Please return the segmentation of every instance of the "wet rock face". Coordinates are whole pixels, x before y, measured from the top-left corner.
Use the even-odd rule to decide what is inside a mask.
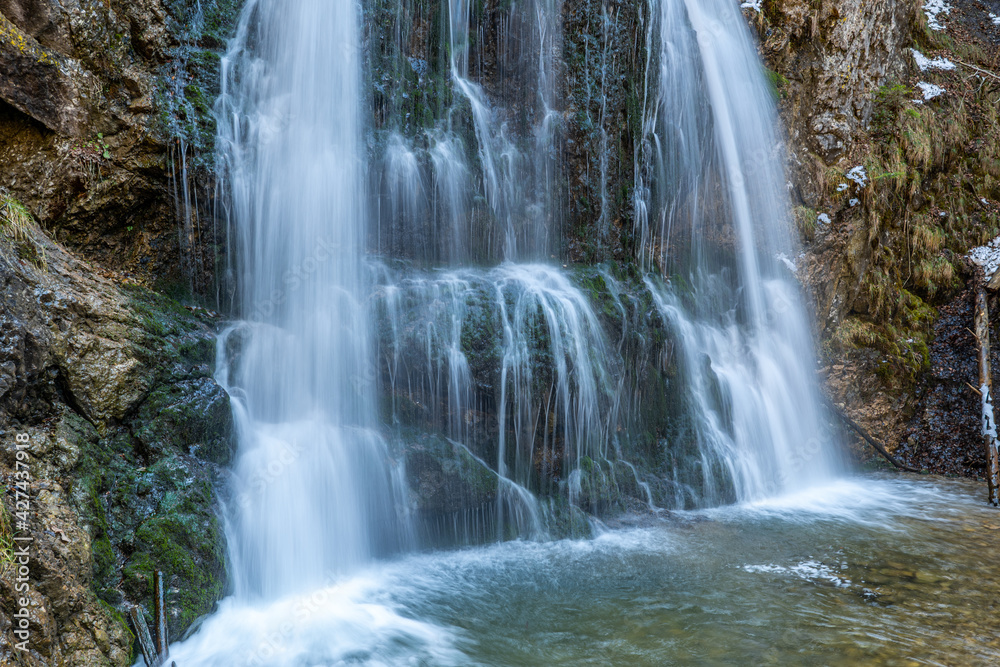
[[[210,127],[209,108],[202,100],[214,97],[218,78],[218,51],[224,48],[220,35],[227,35],[235,17],[219,18],[239,8],[235,0],[204,0],[204,34],[178,36],[191,23],[197,4],[194,0],[3,0],[0,4],[0,165],[0,182],[31,210],[47,231],[72,250],[111,269],[126,271],[169,292],[179,288],[202,292],[210,285],[214,254],[206,248],[217,243],[211,222],[209,171],[189,168],[191,199],[206,205],[194,214],[193,231],[183,243],[178,239],[174,187],[172,172],[182,156],[170,154],[178,128]],[[204,137],[198,135],[184,156],[189,167],[196,162],[196,151],[212,152]],[[197,80],[184,80],[189,52],[201,55],[191,67],[203,73]],[[202,101],[197,109],[177,100],[190,96]],[[191,256],[185,269],[175,260],[183,251]],[[179,79],[186,84],[173,91]]]
[[[217,513],[215,486],[232,453],[232,426],[228,397],[212,378],[214,351],[214,322],[142,287],[116,284],[97,275],[34,228],[30,239],[14,242],[0,232],[0,384],[0,475],[6,488],[13,486],[14,453],[12,433],[28,433],[30,442],[33,556],[30,584],[37,617],[33,619],[32,652],[26,665],[127,665],[132,661],[132,637],[121,613],[133,604],[142,605],[151,620],[153,570],[162,569],[168,582],[168,620],[171,636],[178,637],[199,616],[209,612],[223,593],[225,578],[225,543]],[[14,609],[13,581],[5,571],[0,577],[0,663],[12,655],[8,611]],[[17,243],[33,243],[45,260],[36,264],[20,259]],[[7,512],[13,509],[13,496],[2,497]]]
[[[563,2],[562,7],[563,33],[562,56],[569,65],[562,73],[563,118],[567,136],[564,149],[566,162],[566,215],[567,256],[574,261],[628,260],[634,258],[634,198],[636,150],[642,139],[642,108],[645,92],[647,39],[650,16],[649,2]]]
[[[986,454],[981,433],[981,425],[975,408],[979,406],[980,396],[969,386],[978,383],[978,344],[969,326],[974,320],[974,289],[967,289],[951,302],[939,308],[940,315],[934,327],[934,340],[930,348],[930,368],[918,389],[921,399],[919,407],[902,435],[896,455],[911,466],[950,476],[979,477],[986,468]],[[995,346],[991,346],[991,367],[1000,369],[1000,353]],[[995,296],[989,305],[991,312],[998,306]],[[995,340],[996,329],[990,332],[991,339]]]
[[[41,665],[60,664],[77,666],[130,664],[131,642],[128,629],[120,616],[98,603],[89,587],[90,581],[91,542],[89,534],[81,527],[63,488],[55,481],[45,480],[34,483],[31,495],[35,526],[31,533],[31,582],[27,593],[15,589],[13,576],[0,575],[0,607],[13,613],[16,599],[26,594],[31,603],[32,616],[30,620],[33,632],[29,653],[18,653],[19,662],[9,664]],[[9,613],[0,614],[0,661],[13,660]],[[8,457],[6,450],[0,456],[0,469],[6,477]]]
[[[71,41],[68,27],[63,20],[63,12],[60,6],[46,0],[0,0],[0,12],[7,16],[12,23],[21,27],[24,32],[46,47],[67,53],[71,47]]]
[[[18,200],[42,224],[23,239],[0,223],[0,476],[6,489],[14,483],[13,433],[27,433],[31,437],[33,566],[30,593],[36,614],[30,650],[18,664],[125,665],[133,661],[131,633],[121,613],[139,603],[150,620],[153,570],[165,571],[169,630],[175,639],[222,596],[225,579],[225,547],[215,494],[218,478],[233,452],[229,399],[213,380],[214,320],[194,315],[174,301],[132,283],[131,277],[173,294],[198,292],[211,284],[211,220],[192,209],[192,233],[179,243],[172,177],[172,162],[182,159],[175,133],[185,133],[190,196],[210,207],[210,185],[197,153],[211,154],[212,125],[205,100],[213,98],[218,82],[218,54],[232,30],[241,2],[227,0],[0,0],[0,195]],[[0,664],[13,659],[10,614],[14,608],[13,583],[6,571],[0,575]],[[5,510],[13,509],[13,496],[1,497]]]
[[[404,450],[408,485],[412,495],[411,502],[419,512],[430,514],[445,514],[474,509],[492,502],[496,499],[498,479],[497,474],[479,461],[461,445],[450,443],[442,438],[424,434],[414,435],[408,440]]]
[[[843,155],[858,134],[866,129],[872,112],[874,89],[900,76],[904,68],[903,51],[911,38],[918,3],[914,0],[869,2],[862,0],[824,0],[817,2],[802,0],[765,0],[760,15],[751,18],[759,27],[763,54],[769,66],[786,79],[784,118],[793,141],[801,143],[829,162]]]
[[[50,130],[75,137],[87,123],[89,114],[82,102],[81,84],[86,85],[87,81],[77,75],[72,65],[56,52],[45,48],[29,34],[19,30],[17,26],[0,15],[0,98],[41,123]]]

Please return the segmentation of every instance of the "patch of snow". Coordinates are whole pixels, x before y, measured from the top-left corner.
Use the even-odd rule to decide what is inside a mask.
[[[851,198],[849,202],[850,207],[852,207],[852,208],[856,206],[860,203],[859,199],[855,198]]]
[[[925,71],[929,69],[948,70],[954,70],[957,66],[947,58],[941,57],[930,59],[916,49],[911,49],[913,56],[918,67],[921,71]]]
[[[840,183],[837,188],[837,192],[842,192],[848,189],[848,187],[849,187],[847,183]]]
[[[851,581],[838,575],[828,566],[817,561],[810,560],[788,567],[776,565],[746,565],[742,567],[747,573],[787,574],[793,575],[808,581],[824,581],[830,583],[839,588],[847,588],[853,585]]]
[[[744,9],[751,9],[759,13],[762,11],[762,7],[761,7],[763,0],[745,0],[740,6]]]
[[[932,30],[940,31],[944,29],[943,25],[939,20],[939,16],[949,14],[952,7],[947,0],[926,0],[923,7],[926,16],[928,20],[928,25]]]
[[[992,13],[989,13],[989,17],[994,25],[1000,26],[1000,16],[996,15]]]
[[[859,188],[864,188],[866,185],[868,180],[866,171],[863,166],[856,166],[845,174],[846,178],[856,183]]]
[[[831,224],[831,219],[826,213],[822,213],[817,216],[817,221],[822,224]]]
[[[990,394],[989,387],[986,383],[983,383],[980,388],[982,404],[982,435],[990,437],[994,443],[997,439],[997,432],[992,401]]]
[[[968,253],[967,257],[975,264],[983,268],[986,279],[990,279],[1000,266],[1000,237],[997,237],[985,245],[974,248]]]
[[[947,216],[947,212],[942,211],[942,212],[939,213],[940,218],[941,217],[945,217]]]
[[[942,95],[945,91],[942,87],[926,82],[918,82],[917,85],[922,91],[924,100],[930,100]]]

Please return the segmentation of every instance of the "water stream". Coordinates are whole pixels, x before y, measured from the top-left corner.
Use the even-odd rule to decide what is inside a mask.
[[[362,258],[366,220],[360,99],[359,18],[354,3],[260,1],[248,3],[224,68],[227,79],[221,99],[219,140],[225,147],[224,176],[231,191],[242,274],[240,298],[245,320],[219,338],[219,382],[232,395],[239,436],[239,452],[234,472],[229,545],[235,594],[240,598],[269,597],[314,587],[333,575],[347,573],[377,556],[408,546],[407,519],[401,508],[405,491],[377,427],[374,384],[364,381],[373,365],[373,345],[364,302],[366,291]]]
[[[995,652],[998,633],[951,608],[941,612],[931,597],[969,595],[971,571],[950,564],[962,556],[952,537],[970,531],[994,544],[992,524],[960,483],[839,477],[838,446],[820,416],[809,327],[789,260],[794,254],[774,105],[738,4],[731,0],[651,0],[647,86],[636,185],[638,269],[552,265],[562,232],[558,191],[560,2],[552,0],[513,4],[500,49],[523,49],[512,77],[531,82],[518,123],[510,90],[488,90],[469,61],[473,10],[466,0],[449,1],[448,66],[458,102],[420,141],[389,124],[381,143],[366,142],[361,29],[357,3],[320,0],[249,0],[223,66],[224,89],[218,104],[220,177],[228,190],[240,273],[239,318],[219,339],[217,379],[232,397],[240,450],[225,494],[233,591],[215,614],[170,651],[179,665],[626,664],[895,660],[914,655],[916,641],[938,642],[917,654],[943,661]],[[407,464],[415,443],[432,441],[495,488],[466,508],[422,512]],[[975,647],[945,637],[944,618],[981,638]],[[911,638],[899,626],[906,613],[933,618]]]

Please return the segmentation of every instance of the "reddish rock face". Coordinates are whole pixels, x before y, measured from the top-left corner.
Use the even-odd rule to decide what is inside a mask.
[[[175,193],[200,191],[188,198],[209,205],[207,173],[190,168],[198,147],[181,146],[168,136],[168,123],[203,122],[173,117],[186,111],[172,108],[168,92],[183,66],[175,61],[180,38],[170,35],[187,19],[170,17],[160,0],[119,3],[36,0],[3,0],[0,4],[0,171],[0,183],[36,215],[45,230],[77,253],[162,288],[185,284],[188,291],[203,292],[211,282],[212,261],[202,247],[210,233],[200,233],[203,212],[191,210],[195,230],[182,239],[178,235]],[[198,89],[199,97],[215,93]],[[183,269],[177,257],[185,252]],[[206,230],[213,228],[210,220],[204,220]],[[215,76],[207,66],[205,77]]]
[[[84,83],[62,55],[39,44],[31,34],[20,30],[17,26],[0,15],[0,99],[33,118],[50,130],[69,136],[77,136],[88,122],[88,113],[81,103],[84,97],[78,83]]]

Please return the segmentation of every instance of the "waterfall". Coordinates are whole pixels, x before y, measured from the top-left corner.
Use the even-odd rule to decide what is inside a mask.
[[[462,664],[437,627],[397,615],[389,604],[362,602],[365,578],[382,556],[418,547],[423,536],[450,532],[454,544],[586,534],[589,517],[753,500],[817,483],[837,467],[819,411],[810,333],[789,260],[795,254],[775,110],[748,28],[734,0],[651,0],[643,123],[635,157],[636,266],[573,267],[540,263],[554,258],[559,237],[559,1],[535,0],[502,8],[498,66],[528,90],[490,89],[470,57],[475,9],[467,0],[448,1],[447,68],[455,94],[444,118],[418,132],[391,118],[376,132],[363,120],[360,20],[356,3],[321,0],[249,0],[223,65],[223,91],[217,104],[220,182],[229,199],[240,279],[240,320],[219,337],[217,379],[231,396],[240,445],[226,508],[234,595],[180,653],[186,664],[234,665],[230,651],[246,656],[245,664],[337,664],[341,661]],[[419,515],[406,458],[432,441],[452,458],[440,464],[440,476],[468,465],[487,489],[466,506]],[[311,591],[324,597],[314,610],[261,645],[257,635]],[[525,48],[532,58],[518,58],[505,59],[506,49]],[[610,75],[604,44],[602,89]],[[527,108],[515,124],[516,96]]]
[[[449,72],[468,113],[479,164],[467,164],[465,141],[450,124],[459,107],[424,137],[426,149],[390,125],[375,169],[367,169],[357,6],[262,0],[249,4],[224,63],[225,89],[219,101],[220,175],[229,191],[239,245],[243,321],[220,339],[220,380],[233,397],[241,435],[231,539],[235,584],[242,595],[276,595],[413,544],[411,500],[405,485],[406,434],[387,444],[375,394],[390,397],[389,421],[439,434],[489,467],[500,479],[491,527],[477,535],[548,535],[563,502],[586,511],[623,506],[629,494],[647,507],[708,505],[762,497],[821,480],[835,466],[820,418],[809,330],[797,288],[783,261],[794,253],[774,104],[740,10],[728,1],[661,0],[652,2],[648,88],[637,187],[638,258],[666,279],[649,274],[626,287],[604,269],[588,297],[573,274],[554,266],[512,262],[548,251],[553,228],[557,91],[558,2],[538,0],[512,11],[508,31],[522,19],[534,59],[509,76],[530,82],[530,124],[514,133],[507,112],[474,77],[469,59],[474,10],[463,0],[448,3]],[[641,377],[673,363],[679,375],[668,390],[681,395],[685,428],[670,438],[648,436],[655,428],[642,418]],[[503,235],[502,265],[486,269],[458,269],[470,256],[472,202],[484,199]],[[388,256],[414,257],[436,269],[391,268],[364,260],[366,237]],[[388,225],[369,238],[364,178],[375,178],[381,212],[370,216],[374,224]],[[609,342],[608,317],[623,326],[618,348]],[[594,299],[610,299],[610,314],[599,317]],[[630,319],[640,346],[624,347]],[[655,315],[669,334],[646,331]],[[668,349],[649,352],[666,335]]]
[[[504,35],[509,38],[499,45],[498,59],[502,61],[511,55],[506,49],[528,48],[534,52],[536,59],[534,72],[510,71],[513,77],[533,80],[528,87],[534,94],[527,104],[533,121],[527,136],[519,136],[510,117],[513,111],[491,101],[482,85],[472,79],[470,72],[471,3],[467,0],[448,0],[450,73],[455,86],[470,106],[482,173],[482,188],[502,238],[500,258],[510,260],[546,257],[557,232],[558,208],[553,198],[560,165],[555,146],[561,115],[557,108],[556,64],[560,37],[560,1],[556,0],[530,0],[524,8],[513,6]],[[520,19],[527,25],[518,25]]]
[[[220,382],[232,396],[239,435],[230,531],[232,574],[237,595],[271,597],[311,587],[407,544],[404,487],[377,428],[371,333],[364,301],[368,290],[362,260],[366,224],[364,123],[361,116],[361,62],[358,7],[353,2],[259,0],[248,3],[224,64],[224,88],[218,104],[220,173],[231,197],[240,270],[240,305],[243,322],[220,336]],[[401,147],[390,168],[399,216],[409,213],[412,158]]]
[[[683,369],[690,391],[689,405],[694,416],[708,502],[747,500],[806,486],[829,476],[836,467],[832,444],[820,419],[818,390],[813,368],[815,358],[805,310],[789,270],[795,246],[775,106],[748,29],[736,3],[725,0],[653,0],[652,7],[660,38],[649,63],[658,63],[658,79],[645,116],[644,169],[638,171],[637,193],[645,198],[637,204],[641,261],[655,263],[670,277],[666,288],[646,278],[659,312],[674,329],[683,349]],[[654,188],[643,185],[651,176]]]

